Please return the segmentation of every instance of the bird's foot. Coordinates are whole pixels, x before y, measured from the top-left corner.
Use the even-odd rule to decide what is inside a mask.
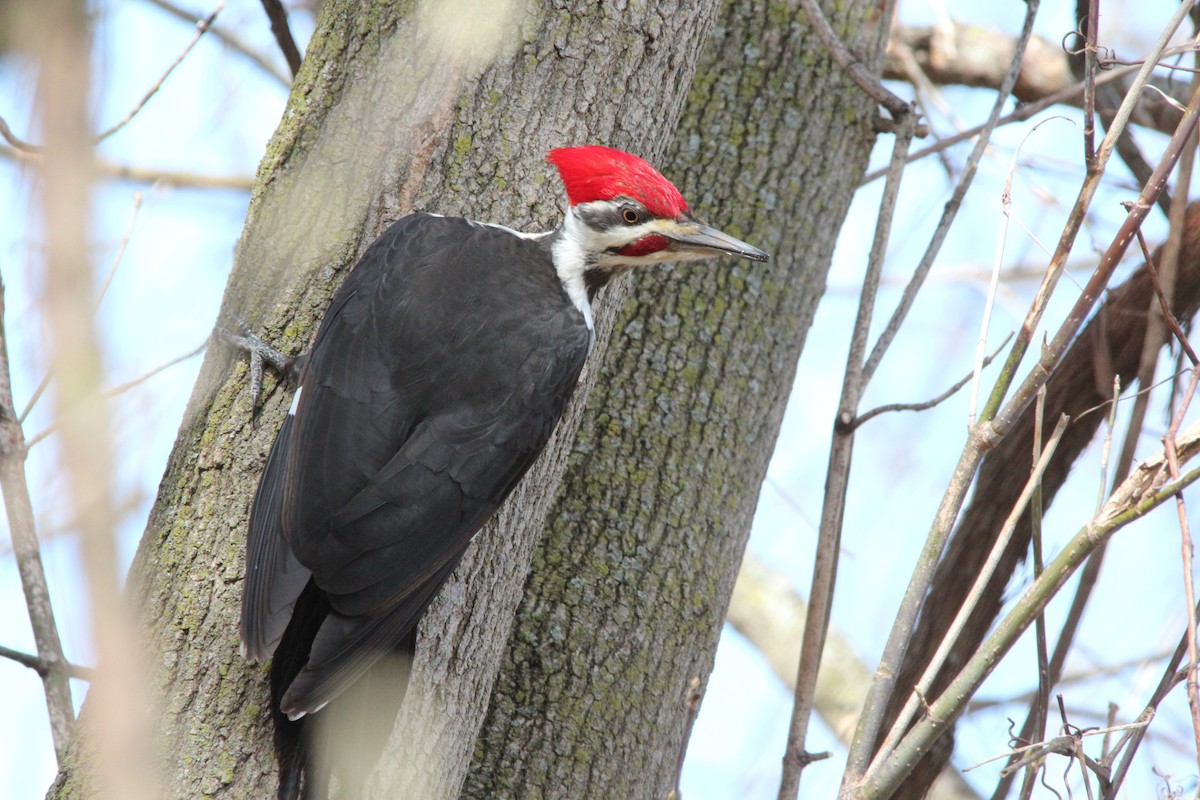
[[[217,326],[216,333],[224,341],[247,352],[250,358],[250,390],[252,401],[252,418],[256,418],[261,407],[264,367],[269,366],[280,375],[285,385],[293,385],[297,382],[300,359],[291,357],[270,345],[254,333],[250,327],[240,318],[235,321],[242,332],[236,333],[221,326]]]

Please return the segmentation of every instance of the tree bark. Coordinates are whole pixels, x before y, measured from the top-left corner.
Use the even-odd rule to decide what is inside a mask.
[[[547,226],[558,218],[562,195],[542,157],[551,146],[599,140],[655,157],[668,141],[711,19],[712,4],[658,2],[618,11],[579,1],[541,8],[507,3],[364,4],[327,1],[285,114],[262,163],[222,310],[220,323],[233,328],[241,319],[293,353],[304,349],[344,271],[388,222],[418,207],[500,221],[519,227]],[[155,691],[162,717],[160,741],[168,789],[173,796],[270,797],[275,779],[264,669],[246,664],[237,653],[237,623],[245,525],[255,483],[288,401],[284,392],[272,392],[257,423],[251,417],[244,359],[216,346],[207,356],[131,574],[130,592],[147,629],[147,653],[158,670]],[[441,724],[425,741],[437,743],[435,757],[421,759],[415,785],[424,785],[423,798],[457,795],[540,523],[556,482],[578,408],[515,499],[484,535],[431,612],[413,677],[413,698],[454,712],[423,717]],[[89,795],[86,740],[65,764],[50,796],[67,798]],[[437,692],[424,691],[437,676]]]
[[[605,609],[607,626],[581,620],[547,656],[562,659],[587,646],[578,668],[608,663],[587,693],[594,711],[623,692],[645,704],[631,718],[621,752],[644,750],[646,770],[631,798],[667,785],[682,736],[680,690],[691,675],[705,676],[802,340],[821,290],[832,247],[871,141],[868,102],[827,60],[800,17],[761,3],[726,4],[725,21],[707,55],[703,81],[691,83],[716,5],[662,1],[614,9],[592,3],[375,5],[327,0],[285,114],[263,160],[220,316],[231,329],[239,319],[294,354],[304,350],[345,270],[389,222],[415,208],[498,220],[518,228],[547,227],[560,218],[561,190],[542,160],[550,146],[598,141],[637,152],[667,168],[701,213],[777,252],[770,269],[721,266],[675,275],[648,274],[624,304],[625,284],[611,287],[598,316],[599,343],[576,401],[544,456],[478,541],[424,620],[410,691],[377,797],[456,797],[472,755],[521,742],[496,736],[511,725],[497,716],[477,748],[476,741],[517,604],[525,591],[519,642],[538,628],[529,608]],[[275,785],[265,669],[246,664],[236,650],[245,525],[253,489],[289,398],[269,381],[263,413],[252,421],[244,360],[224,347],[213,347],[204,364],[130,577],[130,594],[144,622],[161,715],[160,746],[171,796],[268,797]],[[516,708],[547,715],[559,755],[555,768],[577,781],[591,759],[611,772],[629,771],[608,753],[609,740],[579,722],[574,695],[582,675],[572,672],[569,689]],[[69,756],[50,795],[59,799],[89,796],[86,738]],[[524,584],[534,546],[554,502],[551,536],[528,588]],[[864,0],[834,19],[842,33],[862,30],[871,5]],[[514,646],[507,686],[527,666]],[[690,86],[688,115],[663,162]],[[606,796],[616,777],[599,777],[590,796]],[[603,394],[584,402],[597,374],[604,374]],[[616,324],[621,334],[606,348],[606,333]],[[493,702],[513,705],[507,688]],[[571,448],[580,420],[586,435]]]
[[[873,141],[870,101],[833,63],[799,10],[755,1],[726,4],[703,55],[668,161],[668,172],[701,214],[748,241],[770,244],[775,260],[765,265],[743,263],[634,275],[587,409],[534,562],[462,797],[469,798],[663,798],[674,786],[678,757],[689,731],[686,699],[693,678],[705,683],[805,335],[825,284],[833,246]],[[870,3],[849,3],[830,11],[835,29],[875,64],[882,50]]]

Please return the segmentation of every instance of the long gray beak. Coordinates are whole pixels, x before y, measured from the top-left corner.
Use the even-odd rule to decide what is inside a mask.
[[[675,249],[714,251],[713,254],[729,254],[755,261],[764,262],[771,260],[769,254],[744,242],[715,229],[699,223],[689,222],[678,224],[669,230],[662,230],[662,234],[683,246]]]

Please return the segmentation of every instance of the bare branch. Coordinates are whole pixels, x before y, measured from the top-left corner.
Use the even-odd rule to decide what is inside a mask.
[[[760,652],[774,673],[785,686],[794,690],[795,673],[808,604],[793,588],[790,580],[758,559],[751,553],[746,553],[730,601],[727,622]],[[828,633],[814,697],[814,709],[842,743],[848,746],[852,738],[859,710],[872,674],[849,641],[833,627]],[[931,788],[926,800],[979,800],[979,796],[956,771],[946,771]]]
[[[849,756],[842,784],[843,794],[858,783],[866,771],[876,744],[912,627],[949,529],[947,523],[944,536],[931,535],[921,553],[894,626],[886,644],[876,677],[871,686]],[[1024,48],[1032,34],[1033,25],[1040,3],[1036,0],[1028,0],[1020,42],[986,123],[926,250],[893,314],[862,367],[858,380],[865,386],[869,381],[907,314],[942,244],[966,192],[972,183],[977,167],[1017,77]],[[963,459],[956,469],[954,481],[966,480],[966,472],[974,472],[974,465]]]
[[[948,399],[964,387],[967,383],[971,381],[975,373],[971,372],[965,376],[941,394],[927,401],[915,403],[897,403],[880,406],[862,414],[853,422],[852,427],[856,429],[866,422],[880,414],[897,411],[921,411],[934,407]],[[1011,339],[1014,334],[1010,333],[991,354],[987,355],[982,362],[981,368],[987,367]]]
[[[74,712],[63,651],[41,559],[34,514],[24,468],[27,449],[21,427],[14,410],[9,367],[3,284],[0,282],[0,484],[15,557],[32,626],[47,704],[56,755],[61,764],[74,727]]]
[[[982,568],[975,577],[971,590],[958,610],[942,641],[927,666],[913,693],[893,722],[887,737],[877,749],[875,764],[882,764],[899,741],[918,709],[919,700],[931,690],[938,672],[946,661],[957,638],[967,624],[972,613],[983,596],[989,581],[1001,562],[1004,551],[1042,478],[1070,420],[1063,414],[1059,419],[1045,446],[1042,450],[1022,491],[1004,523]],[[870,781],[872,773],[869,769],[864,779]]]
[[[218,39],[228,47],[251,61],[286,88],[290,88],[291,77],[278,68],[273,60],[253,48],[233,32],[220,25],[212,25],[209,29],[210,34]],[[167,0],[144,0],[174,17],[194,25],[201,21],[202,17]]]
[[[1197,366],[1200,362],[1178,320],[1171,311],[1170,304],[1156,270],[1153,265],[1143,234],[1140,229],[1136,232],[1139,244],[1147,260],[1148,271],[1163,318],[1193,366]]]
[[[37,656],[19,651],[0,645],[0,658],[8,659],[32,669],[44,678],[51,672],[53,668],[51,663]],[[69,677],[87,681],[91,681],[95,672],[90,668],[69,663],[64,661],[62,667]]]
[[[270,21],[271,29],[278,45],[286,60],[293,78],[300,69],[302,57],[291,33],[286,10],[280,0],[261,0],[265,11]]]
[[[190,351],[170,360],[133,379],[106,390],[103,394],[104,399],[111,399],[143,383],[169,368],[198,355],[206,349],[207,341]],[[59,430],[59,424],[55,422],[30,438],[26,444],[27,449],[32,447]]]
[[[97,170],[98,176],[141,183],[154,184],[162,183],[167,185],[191,188],[233,190],[247,192],[253,187],[254,180],[252,176],[236,175],[214,175],[184,171],[155,169],[97,159]],[[0,157],[31,163],[39,163],[42,156],[40,152],[29,152],[6,146],[0,145]]]
[[[1085,525],[1021,596],[1011,611],[963,667],[941,695],[930,704],[931,713],[919,720],[903,738],[894,752],[854,788],[853,798],[881,798],[889,796],[948,724],[962,712],[967,700],[1037,615],[1096,547],[1126,525],[1173,498],[1200,478],[1200,468],[1193,469],[1176,480],[1163,483],[1165,455],[1161,452],[1140,465],[1112,496],[1101,511]],[[1200,453],[1200,425],[1195,425],[1179,436],[1179,455],[1183,461]]]
[[[863,64],[859,59],[850,52],[829,24],[816,0],[801,0],[801,6],[811,25],[836,63],[841,66],[856,84],[874,100],[888,111],[894,121],[898,121],[912,113],[912,109],[909,104],[886,88]]]
[[[156,93],[174,70],[192,50],[209,28],[224,6],[223,0],[218,0],[216,8],[206,19],[197,22],[197,34],[158,80],[124,118],[94,137],[95,144],[102,141],[117,132],[130,122]],[[5,120],[0,116],[0,134],[13,148],[30,154],[45,153],[45,147],[26,142],[14,134]],[[81,57],[79,53],[74,57]]]
[[[851,342],[827,468],[827,481],[802,648],[794,686],[794,697],[778,800],[791,800],[797,796],[802,771],[811,760],[806,757],[805,740],[815,698],[816,684],[831,612],[854,433],[852,427],[865,384],[860,377],[872,315],[902,177],[905,157],[915,131],[916,121],[913,114],[902,117],[895,135],[891,163],[880,206]]]
[[[217,0],[217,5],[207,18],[196,23],[197,32],[194,37],[158,80],[147,92],[143,97],[125,117],[96,136],[95,141],[100,142],[116,133],[131,121],[158,91],[177,66],[181,63],[210,28],[215,19],[224,7],[224,0]]]

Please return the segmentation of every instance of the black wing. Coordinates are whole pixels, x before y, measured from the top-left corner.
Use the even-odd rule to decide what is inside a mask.
[[[269,653],[282,634],[281,623],[305,584],[296,568],[308,571],[332,609],[317,633],[307,662],[283,698],[283,710],[294,717],[323,706],[408,632],[456,565],[474,533],[487,521],[543,448],[573,391],[590,343],[590,330],[557,281],[547,244],[463,220],[415,214],[398,222],[370,248],[336,295],[309,357],[294,412],[271,453],[252,512],[243,617],[249,654]]]

